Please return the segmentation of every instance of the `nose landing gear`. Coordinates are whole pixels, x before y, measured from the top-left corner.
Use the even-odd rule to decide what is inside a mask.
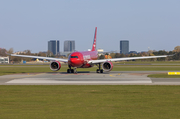
[[[67,73],[74,73],[74,69],[67,69]]]
[[[71,69],[71,66],[69,64],[69,69],[67,69],[67,73],[75,73],[76,75],[77,71],[75,66],[74,69]]]

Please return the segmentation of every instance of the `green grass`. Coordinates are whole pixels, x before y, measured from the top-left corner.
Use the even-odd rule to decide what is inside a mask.
[[[166,73],[161,73],[159,74],[152,74],[148,75],[148,77],[155,78],[180,78],[180,75],[169,75]]]
[[[50,67],[37,67],[27,66],[23,66],[21,67],[0,67],[0,75],[4,75],[18,73],[30,73],[45,72],[50,72],[52,71],[48,68]]]
[[[54,72],[52,71],[51,71],[48,65],[44,66],[45,65],[36,66],[38,65],[23,65],[25,66],[21,65],[19,66],[9,65],[11,66],[7,65],[2,65],[4,66],[0,66],[0,75],[4,75],[18,73],[30,73],[47,72]],[[114,64],[113,70],[111,71],[180,71],[180,66],[160,66],[144,65],[146,66],[142,65],[125,66],[121,66]],[[91,68],[78,68],[77,71],[96,71],[97,67],[95,66]],[[59,72],[66,72],[68,68],[67,65],[62,65],[61,70],[60,68]]]
[[[132,119],[136,118],[139,119],[159,119],[180,118],[180,86],[124,86],[119,86],[0,86],[0,119],[40,119],[60,119],[58,118],[66,119],[70,118],[81,119],[90,119],[94,118],[105,119],[115,119],[113,118]]]

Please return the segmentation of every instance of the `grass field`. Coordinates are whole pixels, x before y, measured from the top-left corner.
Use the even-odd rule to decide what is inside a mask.
[[[52,72],[49,67],[49,65],[0,65],[0,75],[3,75],[17,73],[29,73],[46,72]],[[176,65],[178,66],[172,65],[174,66],[168,65],[170,66],[164,65],[159,65],[153,66],[155,65],[131,65],[123,66],[125,65],[121,66],[116,64],[115,63],[112,71],[180,71],[180,66]],[[78,68],[77,71],[96,71],[97,67],[95,66],[91,68]],[[59,72],[66,72],[67,68],[68,69],[67,65],[62,65],[61,70],[60,68]]]
[[[142,119],[168,119],[172,118],[175,119],[180,117],[180,86],[0,86],[0,119],[40,119],[60,119],[58,118],[66,119],[70,118],[81,119],[99,118],[100,119],[112,119],[116,118],[129,119],[133,118]]]

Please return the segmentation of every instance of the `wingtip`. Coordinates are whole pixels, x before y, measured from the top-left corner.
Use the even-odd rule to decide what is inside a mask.
[[[6,52],[5,53],[6,55],[10,55],[10,56],[12,55]]]

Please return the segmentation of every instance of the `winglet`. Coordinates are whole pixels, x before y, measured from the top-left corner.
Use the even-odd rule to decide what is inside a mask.
[[[97,31],[97,27],[95,27],[95,28],[94,41],[93,42],[92,51],[95,51],[96,49],[96,37]]]
[[[169,56],[175,56],[177,53],[170,55],[166,55]]]

